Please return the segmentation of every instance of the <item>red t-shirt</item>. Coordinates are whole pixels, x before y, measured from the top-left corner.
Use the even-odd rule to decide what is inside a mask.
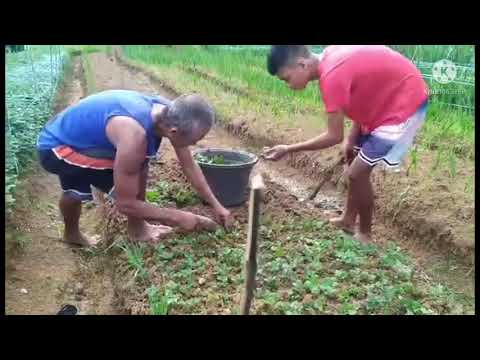
[[[319,85],[327,112],[335,112],[341,109],[351,120],[360,124],[363,133],[369,133],[381,125],[399,124],[407,120],[428,97],[428,88],[420,72],[411,61],[399,53],[385,46],[375,45],[340,45],[338,46],[330,46],[325,49],[318,68],[319,74]]]

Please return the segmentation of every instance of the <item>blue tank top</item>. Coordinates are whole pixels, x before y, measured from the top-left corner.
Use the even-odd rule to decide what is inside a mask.
[[[145,95],[135,91],[125,90],[108,90],[86,97],[76,104],[67,108],[47,123],[40,133],[37,143],[38,150],[48,150],[60,145],[67,145],[76,150],[96,149],[116,152],[115,148],[106,135],[106,128],[109,119],[115,116],[127,116],[133,118],[145,129],[147,138],[147,157],[153,157],[157,153],[161,140],[154,133],[151,111],[154,103],[169,105],[171,101],[162,97]]]

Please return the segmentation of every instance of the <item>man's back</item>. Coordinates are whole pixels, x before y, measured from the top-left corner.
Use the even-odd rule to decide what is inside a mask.
[[[42,131],[39,137],[37,147],[41,150],[51,149],[61,145],[67,145],[79,150],[85,150],[93,148],[98,149],[113,150],[115,149],[108,138],[105,130],[109,119],[115,116],[126,116],[135,119],[146,130],[148,145],[148,156],[154,155],[158,149],[160,142],[153,134],[151,112],[152,108],[155,103],[167,105],[171,102],[164,98],[145,95],[134,91],[124,90],[109,90],[89,96],[78,103],[66,109],[49,122]]]

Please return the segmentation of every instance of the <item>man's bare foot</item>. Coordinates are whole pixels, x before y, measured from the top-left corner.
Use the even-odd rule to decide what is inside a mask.
[[[349,234],[354,234],[355,232],[355,225],[354,223],[346,222],[344,218],[342,217],[336,217],[329,220],[330,224],[340,229]]]
[[[173,230],[171,227],[162,225],[155,225],[144,222],[144,223],[141,229],[129,229],[129,235],[132,241],[143,242],[152,242],[154,243],[160,240],[165,238],[173,232]]]
[[[358,241],[364,244],[369,244],[371,241],[371,236],[370,234],[362,233],[358,231],[356,231],[353,237]]]
[[[96,246],[99,241],[99,238],[95,236],[93,237],[86,236],[79,232],[78,233],[69,235],[65,234],[63,238],[63,241],[68,244],[73,245],[84,247],[92,247]]]

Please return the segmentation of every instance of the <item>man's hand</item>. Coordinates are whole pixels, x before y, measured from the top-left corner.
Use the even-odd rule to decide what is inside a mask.
[[[218,224],[212,220],[206,217],[198,215],[196,215],[197,219],[197,226],[196,230],[200,231],[202,230],[213,231],[217,229],[218,228]]]
[[[210,231],[218,229],[218,225],[212,220],[206,217],[198,215],[191,213],[184,213],[181,217],[177,219],[178,226],[182,229],[188,232],[192,232],[197,231],[206,230]]]
[[[275,161],[279,160],[285,156],[289,151],[289,149],[288,145],[277,145],[271,148],[264,148],[263,150],[263,154],[265,158],[265,159]]]
[[[225,208],[222,206],[215,208],[215,214],[216,220],[219,224],[223,225],[226,229],[230,228],[233,222],[233,218],[229,210]]]

